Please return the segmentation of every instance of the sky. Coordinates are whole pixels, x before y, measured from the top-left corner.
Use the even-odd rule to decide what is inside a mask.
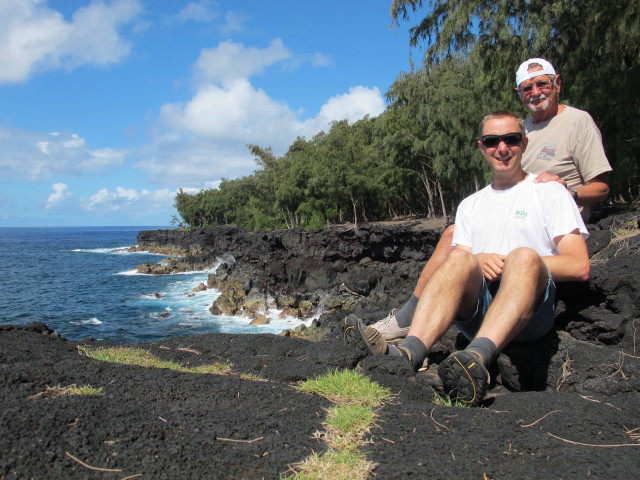
[[[420,53],[409,48],[408,25],[394,25],[389,13],[392,0],[325,0],[319,3],[294,0],[0,0],[0,227],[41,226],[166,226],[177,213],[173,205],[178,189],[193,192],[218,186],[221,179],[233,179],[252,174],[257,167],[246,145],[255,144],[282,155],[298,136],[310,139],[321,130],[328,131],[331,121],[379,115],[386,108],[385,94],[400,72],[409,70]]]

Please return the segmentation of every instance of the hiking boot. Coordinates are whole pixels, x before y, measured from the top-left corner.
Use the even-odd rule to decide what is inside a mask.
[[[430,371],[420,371],[422,372],[419,377],[421,381],[425,383],[429,387],[436,393],[439,395],[446,395],[444,392],[444,388],[442,380],[437,374],[436,372]]]
[[[395,309],[389,313],[387,317],[371,325],[371,327],[377,330],[381,334],[382,338],[388,341],[406,338],[410,327],[400,327],[395,316]]]
[[[342,330],[343,340],[345,344],[352,346],[366,354],[383,355],[387,353],[388,347],[387,343],[377,330],[367,326],[356,316],[352,314],[344,318],[342,322]]]
[[[362,341],[359,332],[359,325],[363,323],[357,316],[350,314],[342,320],[341,330],[343,342],[347,345],[356,347],[364,353],[368,353],[366,346]]]
[[[490,376],[479,355],[474,352],[464,350],[455,352],[445,359],[438,367],[438,375],[442,379],[444,391],[451,397],[456,399],[461,402],[474,405],[482,401],[486,393],[490,380]]]

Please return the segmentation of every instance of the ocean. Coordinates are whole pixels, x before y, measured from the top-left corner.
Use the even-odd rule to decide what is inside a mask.
[[[164,276],[138,274],[134,267],[143,263],[162,261],[163,256],[142,252],[130,253],[125,249],[136,244],[138,231],[168,227],[62,227],[20,228],[2,227],[0,233],[0,324],[27,324],[34,321],[42,322],[69,340],[79,340],[89,337],[101,340],[132,343],[158,340],[170,337],[216,332],[233,333],[276,333],[312,321],[292,318],[280,318],[279,311],[267,312],[272,321],[266,325],[250,325],[250,318],[243,316],[213,316],[208,309],[221,292],[211,289],[197,293],[192,290],[201,283],[207,283],[207,274],[216,270],[213,264],[209,270]]]

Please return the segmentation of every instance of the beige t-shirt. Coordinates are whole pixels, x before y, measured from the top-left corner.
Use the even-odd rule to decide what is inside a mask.
[[[533,125],[532,117],[527,118],[524,123],[528,139],[528,145],[522,159],[522,166],[525,171],[538,174],[545,172],[558,175],[571,187],[579,186],[601,174],[612,170],[604,151],[600,132],[590,115],[586,112],[566,105],[563,111],[548,121]],[[589,207],[580,207],[584,219],[589,217]]]

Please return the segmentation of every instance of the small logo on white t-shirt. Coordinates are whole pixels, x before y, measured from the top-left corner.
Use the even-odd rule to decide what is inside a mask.
[[[515,213],[514,218],[523,220],[527,218],[528,212],[527,212],[523,210],[516,210]]]

